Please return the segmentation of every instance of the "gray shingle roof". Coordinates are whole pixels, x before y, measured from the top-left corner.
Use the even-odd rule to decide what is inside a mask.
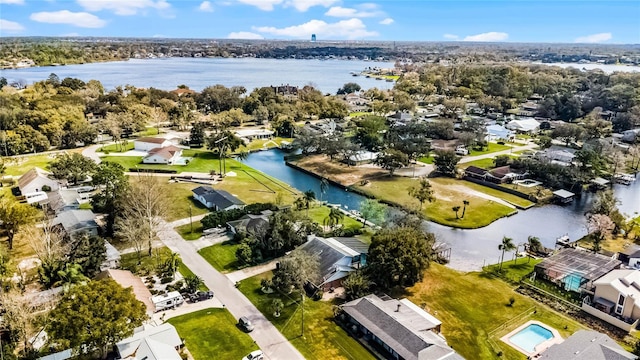
[[[359,239],[354,237],[334,237],[335,240],[348,247],[360,253],[364,253],[364,254],[368,253],[369,245],[363,242]]]
[[[541,354],[540,360],[580,360],[584,359],[595,360],[630,360],[637,359],[638,357],[626,351],[612,339],[606,335],[595,331],[587,330],[579,330],[563,342],[552,346],[547,350]]]
[[[65,231],[69,234],[81,230],[86,229],[97,228],[98,226],[95,220],[95,214],[90,210],[68,210],[59,213],[54,220],[52,224],[55,225],[61,225]]]
[[[192,192],[204,198],[207,203],[212,203],[218,208],[225,209],[233,205],[244,205],[245,203],[226,191],[222,190],[216,190],[209,186],[200,186],[192,190]]]

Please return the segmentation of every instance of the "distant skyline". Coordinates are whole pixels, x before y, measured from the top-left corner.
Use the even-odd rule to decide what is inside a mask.
[[[640,44],[640,0],[617,1],[564,1],[544,0],[534,1],[520,0],[469,1],[393,0],[371,1],[309,0],[217,0],[203,1],[178,0],[0,0],[0,36],[86,36],[111,37],[211,38],[270,39],[309,40],[314,33],[318,40],[447,41],[524,42]]]

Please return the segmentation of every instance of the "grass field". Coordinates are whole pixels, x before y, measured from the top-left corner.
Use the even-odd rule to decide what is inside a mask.
[[[322,206],[309,209],[308,215],[311,220],[321,225],[321,227],[324,223],[324,221],[328,216],[330,212],[330,208],[326,206]],[[362,228],[362,223],[352,218],[345,215],[342,222],[343,227],[347,229],[358,229]],[[302,211],[300,212],[306,214],[306,211]]]
[[[433,155],[429,155],[428,157],[422,157],[417,160],[423,163],[429,164],[433,164],[434,160],[434,159]]]
[[[113,144],[107,145],[102,147],[97,150],[99,152],[124,152],[135,149],[134,148],[134,141],[128,141],[126,145],[124,147],[120,144]]]
[[[469,189],[464,182],[446,178],[429,179],[432,186],[436,200],[431,203],[424,203],[422,212],[428,219],[440,224],[460,228],[477,228],[485,226],[498,219],[513,213],[513,209],[499,203],[476,196],[471,195],[464,189]],[[408,194],[408,189],[417,184],[417,180],[403,177],[383,177],[371,180],[366,186],[356,186],[356,188],[384,201],[417,211],[420,203]],[[463,199],[470,202],[463,219],[457,219],[451,207],[462,206]],[[453,187],[454,181],[457,186]]]
[[[231,241],[226,241],[226,242],[203,248],[197,252],[217,270],[223,273],[227,273],[238,269],[239,265],[235,255],[239,245],[238,243]]]
[[[470,151],[469,156],[475,156],[493,153],[506,150],[511,149],[511,146],[505,145],[501,145],[493,142],[489,142],[487,147],[485,147],[483,151],[480,151],[472,148]]]
[[[201,221],[193,221],[193,231],[191,231],[191,224],[188,224],[176,227],[175,230],[181,235],[183,239],[191,241],[192,240],[196,240],[203,236],[203,227]]]
[[[177,317],[168,320],[168,322],[175,326],[181,338],[185,339],[185,344],[195,360],[224,359],[240,359],[258,348],[249,335],[244,333],[236,325],[237,321],[227,309],[210,308]]]
[[[164,194],[166,194],[168,206],[166,220],[171,221],[187,218],[189,217],[190,213],[194,216],[207,213],[210,211],[198,201],[193,198],[192,190],[201,185],[190,183],[167,183],[163,184]]]
[[[463,184],[465,186],[472,189],[483,193],[489,195],[502,199],[512,204],[525,208],[535,205],[533,202],[515,195],[510,194],[502,191],[478,184],[472,182],[461,180],[457,180],[445,178],[436,178],[432,180],[443,185]]]
[[[356,360],[372,360],[376,358],[352,338],[339,326],[333,320],[333,302],[305,299],[304,310],[305,316],[304,337],[300,336],[302,316],[299,304],[299,297],[294,293],[291,297],[279,295],[278,293],[268,294],[262,294],[260,280],[271,277],[270,271],[241,281],[239,289],[278,329],[302,354],[306,359],[315,360],[333,359]],[[271,308],[271,303],[276,298],[280,298],[284,304],[280,317],[275,317]]]
[[[38,167],[47,170],[49,163],[55,159],[55,154],[42,154],[40,155],[26,156],[20,157],[8,158],[4,158],[5,170],[5,175],[18,176],[23,174],[35,167]]]
[[[248,151],[254,151],[262,149],[268,149],[281,146],[282,141],[286,141],[290,143],[294,140],[290,138],[276,137],[272,139],[259,139],[252,141],[247,145],[243,145],[235,152]]]
[[[414,303],[424,307],[442,321],[442,332],[450,345],[464,357],[468,359],[494,359],[499,351],[503,352],[502,359],[526,359],[523,355],[498,339],[529,320],[538,320],[558,330],[564,338],[583,327],[578,323],[529,298],[515,292],[507,283],[490,275],[475,272],[469,273],[461,273],[438,264],[433,264],[426,272],[423,280],[407,290],[405,295]],[[508,306],[510,297],[516,299],[512,306]],[[508,326],[502,327],[506,321],[512,321]]]
[[[474,166],[485,169],[491,169],[495,167],[494,160],[493,158],[487,158],[485,159],[481,159],[463,163],[459,163],[457,167],[459,168],[463,168],[464,169],[470,166]]]

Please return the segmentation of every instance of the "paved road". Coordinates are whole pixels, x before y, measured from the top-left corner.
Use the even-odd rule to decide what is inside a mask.
[[[171,224],[163,223],[159,229],[158,235],[165,245],[175,252],[179,253],[184,264],[188,266],[197,276],[201,277],[208,288],[214,291],[216,297],[231,313],[236,318],[246,316],[254,323],[255,329],[250,335],[270,360],[295,360],[304,358],[273,325],[259,311],[242,293],[235,288],[234,283],[225,276],[217,271],[198,254],[196,248],[190,243],[184,240],[180,236],[173,228]]]
[[[466,156],[461,159],[458,163],[466,163],[482,159],[493,158],[499,155],[508,155],[515,152],[534,149],[538,147],[538,144],[531,143],[523,146],[515,146],[510,149],[491,153],[481,155],[473,156]]]

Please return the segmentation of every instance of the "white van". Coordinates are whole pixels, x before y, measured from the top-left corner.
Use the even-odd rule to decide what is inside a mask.
[[[156,312],[161,311],[168,309],[174,308],[181,305],[184,301],[184,299],[180,293],[176,291],[173,291],[166,294],[153,296],[152,295],[151,299],[156,308]]]
[[[458,155],[465,156],[469,154],[469,152],[466,148],[462,147],[457,147],[455,151],[456,155]]]

